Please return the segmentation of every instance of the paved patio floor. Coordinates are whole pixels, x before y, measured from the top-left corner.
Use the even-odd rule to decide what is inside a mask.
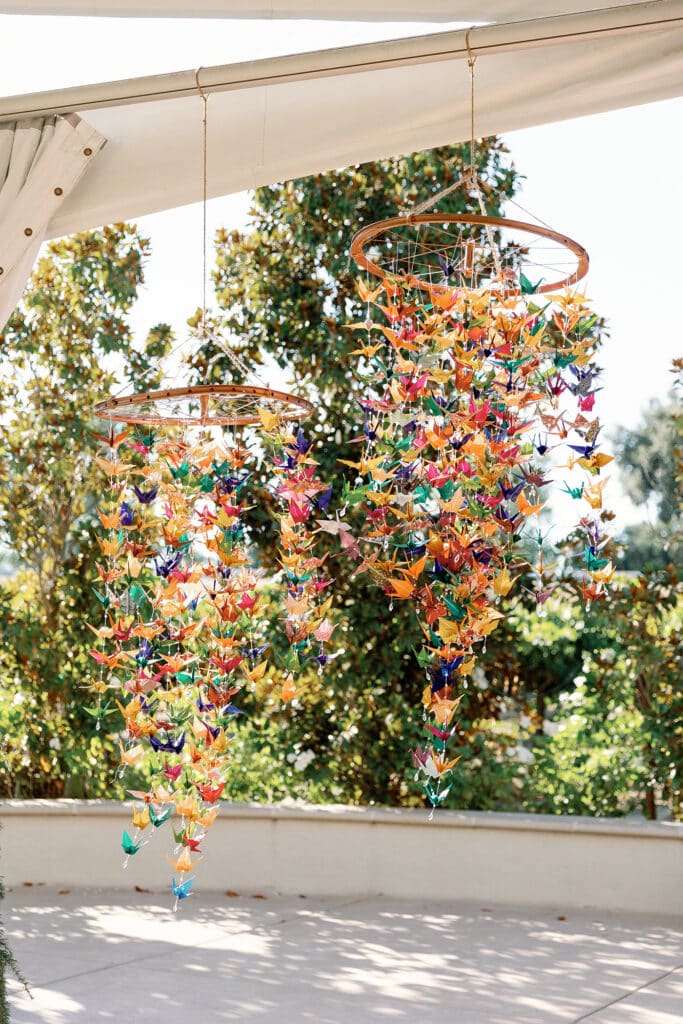
[[[572,1024],[679,1024],[683,1018],[683,943],[672,919],[549,911],[397,901],[378,898],[315,898],[246,893],[238,895],[200,893],[186,901],[174,915],[168,894],[95,890],[68,892],[33,886],[9,892],[2,911],[15,953],[34,990],[32,1002],[12,984],[12,1024],[97,1024],[103,1022],[186,1024],[230,1021],[329,1024],[387,1022],[458,1024]]]

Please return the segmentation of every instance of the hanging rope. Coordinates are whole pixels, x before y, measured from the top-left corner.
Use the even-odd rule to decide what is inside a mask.
[[[476,166],[475,121],[475,66],[477,58],[470,45],[470,35],[474,29],[468,28],[465,37],[465,44],[468,56],[467,61],[470,74],[470,123],[469,166],[456,181],[425,201],[405,212],[406,218],[426,213],[446,197],[462,187],[470,186],[473,190],[482,216],[488,216]],[[491,225],[485,224],[485,230],[497,277],[502,278],[502,265]]]
[[[470,127],[469,168],[453,183],[421,203],[405,212],[407,216],[411,214],[417,215],[427,212],[442,200],[455,191],[471,183],[477,192],[479,191],[475,162],[475,142],[474,137],[475,115],[475,84],[474,69],[476,58],[471,49],[469,40],[472,29],[470,27],[466,32],[465,43],[468,55],[468,66],[470,70]]]
[[[479,177],[476,170],[475,129],[475,72],[476,56],[473,52],[470,45],[470,35],[473,28],[469,28],[466,33],[465,41],[468,55],[468,65],[470,73],[470,169],[469,176],[476,195],[481,214],[486,217],[487,212],[479,182]],[[486,224],[485,229],[497,276],[502,277],[502,268],[498,251],[491,226]]]
[[[201,67],[195,70],[195,78],[196,86],[202,101],[202,255],[203,261],[202,284],[202,329],[206,327],[207,295],[207,119],[208,96],[202,88],[199,78]]]
[[[213,342],[227,357],[235,369],[244,375],[246,381],[252,380],[267,388],[267,385],[254,370],[247,367],[243,360],[216,334],[209,330],[207,323],[207,217],[208,163],[207,159],[208,149],[208,95],[201,86],[199,77],[202,67],[200,66],[195,72],[195,78],[196,86],[202,101],[202,250],[203,262],[202,285],[202,316],[200,328],[201,336]]]
[[[487,216],[486,209],[476,168],[476,149],[474,129],[475,95],[475,74],[476,56],[470,44],[470,36],[473,30],[469,28],[465,34],[465,46],[467,50],[467,66],[470,71],[470,164],[466,171],[455,181],[424,202],[406,211],[405,216],[409,217],[425,213],[459,188],[469,185],[473,188],[480,212],[483,217]],[[488,246],[493,258],[497,276],[502,276],[503,269],[493,230],[490,224],[484,224]]]
[[[471,28],[466,31],[465,42],[468,55],[468,66],[470,73],[470,169],[469,173],[472,181],[476,186],[477,179],[475,155],[475,69],[476,57],[471,50],[470,41],[470,35],[472,30]]]

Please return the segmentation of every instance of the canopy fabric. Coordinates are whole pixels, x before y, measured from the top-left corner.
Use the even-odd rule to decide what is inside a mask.
[[[469,135],[469,80],[465,31],[450,32],[204,69],[200,82],[210,92],[208,192],[216,196],[365,161],[466,140]],[[477,28],[469,34],[477,59],[477,135],[484,136],[676,96],[683,92],[683,0],[659,0],[584,14]],[[46,235],[52,237],[197,201],[201,198],[201,108],[193,71],[0,100],[0,120],[59,111],[87,111],[88,121],[110,142],[76,190],[52,214]]]
[[[462,141],[469,137],[469,83],[466,32],[452,31],[205,69],[201,70],[201,84],[210,93],[208,193],[216,196],[365,161]],[[480,27],[469,32],[469,41],[477,57],[477,135],[483,136],[680,95],[683,90],[683,0],[654,1],[558,17]],[[201,107],[193,71],[0,99],[0,123],[22,117],[86,111],[89,123],[110,142],[76,190],[51,213],[45,236],[52,237],[197,201],[201,198]]]
[[[190,7],[185,0],[101,0],[97,4],[90,0],[68,0],[64,3],[53,0],[0,0],[0,13],[12,14],[102,16],[110,17],[266,19],[298,19],[379,22],[496,22],[545,17],[628,4],[630,0],[612,0],[608,3],[591,3],[587,0],[483,0],[392,0],[298,0],[294,3],[284,0],[200,0]]]
[[[20,297],[48,225],[105,142],[104,137],[77,116],[71,114],[65,117],[54,117],[25,119],[0,125],[0,331],[4,326]]]

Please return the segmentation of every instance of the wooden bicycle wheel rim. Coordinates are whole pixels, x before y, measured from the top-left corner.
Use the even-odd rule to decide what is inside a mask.
[[[577,264],[573,272],[557,280],[540,284],[536,290],[538,294],[553,292],[574,285],[585,277],[589,266],[588,253],[582,245],[571,238],[543,225],[536,225],[506,218],[473,214],[427,213],[395,217],[373,223],[359,230],[351,241],[350,254],[359,268],[378,278],[398,280],[410,277],[417,286],[427,290],[431,285],[414,274],[391,273],[384,270],[368,256],[366,249],[371,243],[388,234],[394,228],[428,224],[441,225],[448,224],[477,225],[508,229],[537,236],[563,247],[576,258]]]
[[[158,425],[164,424],[175,425],[197,424],[201,426],[228,425],[243,426],[261,423],[256,406],[265,407],[287,421],[297,420],[307,417],[313,411],[313,403],[301,396],[262,387],[235,385],[197,385],[137,393],[125,396],[106,399],[95,406],[93,411],[102,418],[131,424]],[[187,403],[186,412],[176,411],[182,409],[183,403]]]

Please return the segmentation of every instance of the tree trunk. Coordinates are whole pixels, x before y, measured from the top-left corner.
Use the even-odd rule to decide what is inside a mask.
[[[542,736],[544,731],[543,729],[543,725],[545,717],[546,697],[544,692],[539,689],[536,693],[536,714],[538,719],[535,730],[535,736]]]
[[[651,710],[651,703],[645,676],[641,674],[636,681],[635,703],[644,717]],[[656,821],[656,788],[653,782],[648,781],[645,786],[644,799],[644,815],[649,820]],[[650,778],[655,778],[656,764],[652,756],[652,745],[648,741],[645,745],[645,752],[647,764],[650,771]]]

